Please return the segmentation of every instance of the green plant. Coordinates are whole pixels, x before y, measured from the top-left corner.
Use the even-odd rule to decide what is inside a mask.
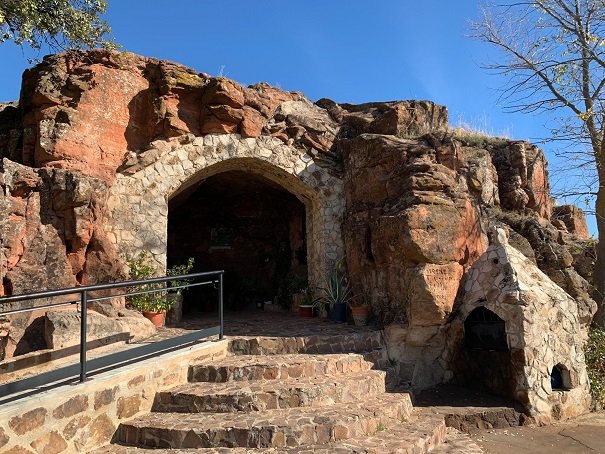
[[[292,306],[293,300],[293,294],[298,293],[306,293],[308,289],[308,281],[306,276],[302,275],[296,275],[289,277],[284,277],[279,283],[279,291],[277,300],[280,307],[288,309]]]
[[[107,49],[113,49],[117,45],[105,38],[110,32],[110,27],[103,18],[107,7],[107,0],[55,0],[51,2],[43,0],[0,1],[0,43],[7,41],[13,41],[18,45],[27,44],[37,51],[47,45],[52,51],[79,50],[87,48],[103,47]]]
[[[388,429],[384,424],[380,423],[379,423],[376,428],[375,432],[377,433],[387,431]]]
[[[313,290],[309,287],[305,289],[304,294],[304,298],[302,304],[305,305],[309,305],[318,308],[320,307],[320,303],[324,300],[320,297],[315,297],[314,294]]]
[[[140,294],[134,294],[127,296],[126,301],[129,306],[141,312],[165,312],[172,308],[175,303],[175,299],[167,296],[167,288],[165,284],[161,283],[147,283],[130,288],[130,292]],[[145,280],[158,276],[157,268],[148,252],[144,251],[137,256],[127,261],[130,277],[134,280]],[[171,267],[167,272],[167,276],[176,276],[188,273],[193,268],[194,259],[191,257],[185,265],[179,265]],[[170,285],[174,287],[185,285],[189,281],[185,280],[170,281]],[[183,289],[176,289],[175,293],[180,294]]]
[[[352,288],[350,286],[343,268],[343,261],[341,260],[327,279],[326,286],[321,288],[324,293],[322,300],[326,304],[332,309],[335,304],[348,304],[352,297]]]
[[[290,277],[289,286],[293,293],[306,293],[308,286],[308,281],[306,276],[302,275],[296,275],[291,278]]]
[[[587,343],[585,347],[585,358],[591,391],[596,408],[605,408],[605,330],[594,327],[589,330],[589,335]]]
[[[179,265],[174,265],[167,270],[166,276],[177,276],[182,275],[189,274],[193,268],[195,260],[193,257],[189,257],[187,263]],[[170,287],[181,287],[187,285],[191,281],[187,279],[182,280],[176,280],[170,281]],[[173,291],[179,296],[185,288],[178,288]]]

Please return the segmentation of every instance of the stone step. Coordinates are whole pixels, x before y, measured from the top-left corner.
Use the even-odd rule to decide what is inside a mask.
[[[430,452],[433,454],[483,454],[484,452],[480,446],[475,443],[468,435],[448,426],[446,431],[446,435],[443,443]]]
[[[422,454],[431,452],[443,442],[446,434],[446,427],[443,418],[436,415],[417,415],[413,413],[409,419],[389,420],[382,426],[378,427],[373,435],[362,437],[358,437],[333,444],[328,447],[317,446],[312,452],[324,454],[335,453],[379,453],[384,454],[388,453],[399,454]]]
[[[383,348],[383,339],[380,331],[364,331],[360,332],[347,333],[332,335],[328,334],[320,335],[285,337],[276,337],[262,336],[254,337],[240,336],[229,338],[229,351],[236,355],[260,355],[293,354],[297,353],[308,354],[358,353],[362,353]]]
[[[318,406],[356,401],[385,392],[385,371],[371,370],[343,375],[263,381],[214,383],[191,383],[179,386],[168,391],[157,393],[153,411],[187,413],[210,412],[246,412],[285,408]]]
[[[459,407],[436,406],[432,407],[417,407],[417,411],[436,414],[443,416],[447,426],[455,429],[461,432],[472,434],[495,428],[505,428],[522,426],[527,423],[527,416],[512,407],[485,407],[467,406]]]
[[[183,449],[157,449],[111,445],[97,450],[92,454],[143,454],[148,453],[164,454],[168,453],[177,454],[204,453],[209,454],[234,454],[253,453],[276,454],[294,453],[299,454],[341,454],[358,454],[362,453],[383,454],[406,454],[441,453],[462,454],[466,451],[441,451],[441,443],[450,436],[448,427],[447,437],[444,420],[436,415],[423,415],[416,417],[412,415],[409,420],[397,419],[387,419],[371,433],[358,436],[342,441],[329,443],[324,445],[317,444],[304,446],[272,448],[227,448],[223,447],[211,448]],[[479,454],[471,444],[466,445],[461,439],[453,439],[447,449],[459,449],[465,446],[469,447],[468,454]]]
[[[257,356],[235,356],[226,358],[211,364],[198,364],[190,366],[188,376],[189,382],[219,382],[265,380],[296,378],[310,378],[328,375],[336,375],[356,373],[362,371],[370,370],[374,365],[370,362],[365,360],[362,355],[352,354],[310,355],[298,354],[287,355]]]
[[[392,420],[406,421],[413,411],[409,394],[384,394],[372,397],[371,402],[355,402],[323,407],[304,407],[270,410],[248,413],[200,413],[194,414],[172,413],[152,413],[119,425],[118,440],[126,445],[159,448],[209,448],[214,447],[281,448],[311,445],[322,445],[357,437],[366,437],[375,433]]]

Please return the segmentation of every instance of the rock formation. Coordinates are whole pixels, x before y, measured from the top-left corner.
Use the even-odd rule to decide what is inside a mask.
[[[427,101],[403,101],[350,105],[323,99],[314,104],[299,93],[283,91],[263,83],[244,87],[228,79],[196,72],[174,63],[123,53],[91,51],[76,56],[54,55],[24,73],[20,102],[0,105],[0,172],[2,223],[0,295],[122,279],[125,258],[147,249],[161,267],[166,267],[168,213],[174,200],[181,202],[207,179],[226,171],[253,172],[294,195],[306,206],[306,247],[310,283],[319,288],[332,267],[345,256],[350,280],[356,284],[355,292],[369,300],[375,320],[384,326],[393,359],[400,365],[400,377],[414,386],[427,386],[452,379],[444,352],[457,305],[465,296],[461,285],[474,263],[487,252],[487,230],[494,225],[508,230],[511,244],[575,299],[580,323],[585,329],[595,310],[589,282],[594,262],[582,212],[574,207],[555,207],[551,199],[546,160],[541,150],[529,143],[450,132],[446,108]],[[18,343],[31,342],[25,333],[35,315],[15,317],[2,328],[7,355],[14,355]],[[96,310],[114,317],[123,307],[118,303],[113,309],[99,305]]]

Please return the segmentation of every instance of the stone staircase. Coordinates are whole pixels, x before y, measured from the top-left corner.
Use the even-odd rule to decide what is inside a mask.
[[[443,415],[414,410],[410,394],[403,392],[388,392],[388,363],[379,332],[361,334],[369,339],[357,338],[353,335],[333,336],[329,339],[313,338],[234,338],[229,341],[232,355],[217,362],[190,365],[187,384],[156,394],[152,412],[121,424],[112,445],[99,449],[95,453],[131,454],[142,452],[183,452],[232,453],[255,452],[278,453],[406,453],[413,454],[430,452],[453,453],[482,452],[473,450],[464,435],[451,432],[453,445],[443,444],[446,436],[446,427]]]

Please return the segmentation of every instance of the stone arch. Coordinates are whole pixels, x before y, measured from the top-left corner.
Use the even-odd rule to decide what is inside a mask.
[[[469,313],[464,322],[464,326],[465,342],[468,347],[486,350],[492,349],[502,351],[509,351],[506,333],[506,322],[498,315],[484,306],[478,306]]]
[[[108,232],[112,235],[119,252],[124,257],[130,257],[144,250],[148,250],[162,269],[166,266],[168,201],[199,181],[219,173],[231,170],[242,170],[256,173],[278,184],[298,198],[307,208],[308,264],[310,285],[320,285],[327,271],[344,253],[341,226],[344,209],[343,182],[326,168],[317,164],[312,156],[302,150],[286,144],[272,137],[264,137],[243,139],[237,134],[224,134],[199,137],[188,136],[164,142],[154,142],[155,149],[149,150],[143,154],[158,157],[152,162],[135,168],[129,173],[118,174],[110,191],[109,202]]]

